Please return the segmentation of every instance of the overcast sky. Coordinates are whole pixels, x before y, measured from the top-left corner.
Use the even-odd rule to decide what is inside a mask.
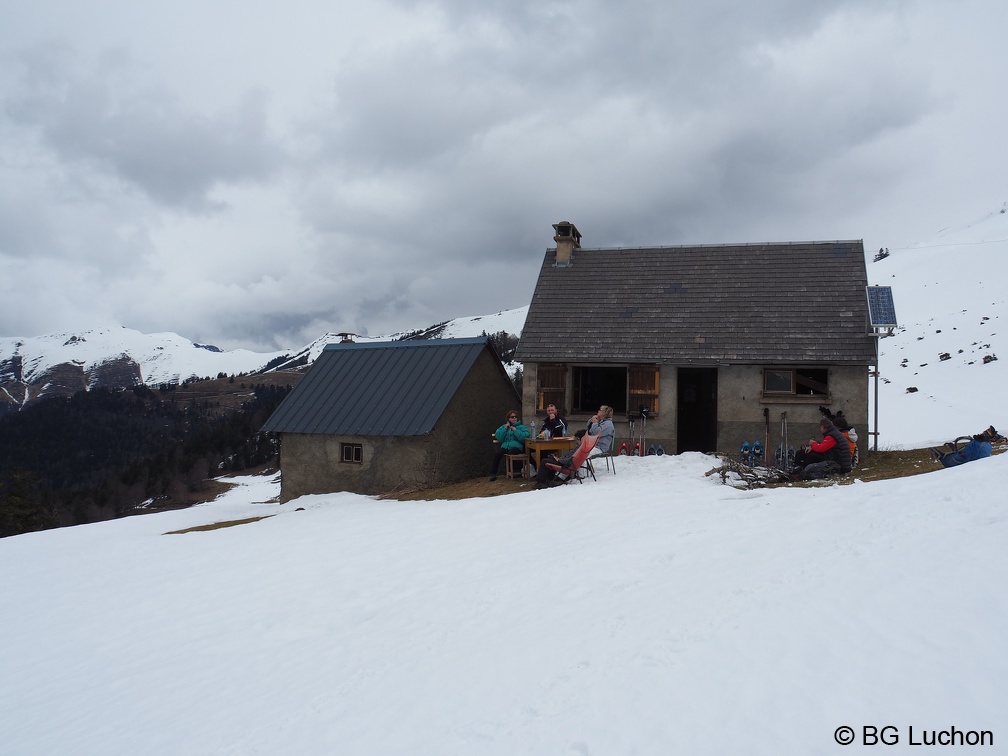
[[[624,4],[605,0],[409,0],[252,2],[248,0],[0,0],[0,336],[24,336],[118,324],[146,332],[172,331],[196,341],[263,351],[299,347],[331,330],[374,336],[528,304],[555,221],[576,223],[586,247],[863,238],[867,249],[905,247],[996,209],[1007,199],[1006,61],[1008,6],[1003,0],[665,0]]]

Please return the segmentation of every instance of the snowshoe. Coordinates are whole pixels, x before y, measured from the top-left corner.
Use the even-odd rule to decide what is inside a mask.
[[[657,451],[655,446],[653,444],[648,447],[647,452],[647,456],[652,456],[656,455]]]
[[[748,441],[744,441],[741,446],[740,451],[740,461],[748,463],[750,458],[750,445]]]
[[[752,465],[755,466],[762,464],[764,460],[763,449],[763,445],[759,440],[755,440],[752,446]]]

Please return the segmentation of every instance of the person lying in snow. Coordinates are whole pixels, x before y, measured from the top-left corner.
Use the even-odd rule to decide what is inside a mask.
[[[972,436],[962,436],[952,442],[948,442],[942,447],[932,447],[930,451],[935,460],[941,463],[943,467],[954,467],[962,464],[991,456],[993,442],[1006,440],[991,426],[980,434]]]

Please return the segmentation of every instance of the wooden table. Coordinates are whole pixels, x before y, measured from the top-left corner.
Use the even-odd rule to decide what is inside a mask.
[[[535,455],[535,463],[537,471],[540,467],[542,458],[545,454],[558,452],[557,457],[561,456],[566,452],[575,447],[578,442],[577,437],[558,437],[547,440],[539,438],[535,439],[527,439],[525,443],[526,452],[533,452]]]

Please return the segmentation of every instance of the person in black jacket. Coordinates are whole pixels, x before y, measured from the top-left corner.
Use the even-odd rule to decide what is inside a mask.
[[[557,407],[552,403],[546,406],[547,419],[543,423],[542,427],[537,434],[536,438],[543,439],[558,438],[565,437],[567,433],[566,423],[559,414]],[[533,450],[529,450],[529,464],[533,475],[537,475],[536,462],[536,454]]]
[[[547,419],[543,423],[542,428],[538,436],[544,438],[559,438],[567,435],[566,423],[559,414],[557,407],[553,403],[546,406]],[[548,432],[549,436],[544,435]]]
[[[852,460],[849,442],[830,420],[825,417],[820,421],[819,428],[823,438],[820,443],[810,438],[808,446],[798,451],[795,457],[795,473],[800,472],[803,480],[821,479],[830,475],[849,473],[852,469]]]

